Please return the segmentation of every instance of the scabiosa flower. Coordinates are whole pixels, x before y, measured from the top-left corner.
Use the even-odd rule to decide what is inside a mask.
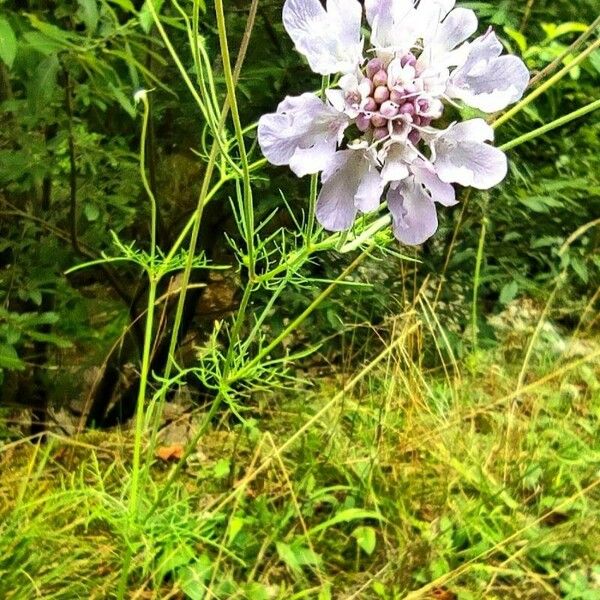
[[[322,75],[332,75],[333,84],[322,99],[311,93],[284,99],[275,113],[260,118],[257,137],[264,155],[274,165],[288,165],[297,176],[320,173],[322,185],[317,202],[316,217],[327,231],[349,230],[358,214],[377,210],[385,194],[396,238],[406,244],[419,245],[434,234],[438,226],[436,204],[451,206],[457,203],[453,183],[487,190],[501,182],[507,174],[507,157],[488,142],[493,141],[493,129],[481,118],[455,123],[441,130],[432,125],[444,115],[446,105],[460,103],[491,114],[522,98],[530,77],[524,63],[516,56],[502,55],[502,46],[492,29],[470,42],[479,24],[473,10],[454,7],[456,0],[365,0],[365,18],[371,30],[368,50],[361,34],[363,11],[358,0],[327,0],[325,8],[319,0],[285,0],[282,21],[297,50],[304,55],[313,71]]]

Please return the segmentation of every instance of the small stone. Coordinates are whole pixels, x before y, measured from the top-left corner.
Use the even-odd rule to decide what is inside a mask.
[[[375,128],[379,128],[385,126],[387,123],[387,119],[380,114],[374,114],[371,118],[371,123]]]
[[[370,128],[371,124],[371,118],[368,116],[364,114],[359,114],[357,118],[356,119],[356,123],[357,127],[361,132],[365,132]]]
[[[398,113],[399,108],[398,105],[390,101],[386,101],[381,105],[380,110],[381,115],[389,119],[395,117]]]
[[[378,103],[374,100],[376,99],[369,97],[371,98],[368,98],[363,107],[364,110],[368,112],[374,112],[378,107]]]
[[[390,96],[390,93],[387,87],[383,86],[380,86],[375,89],[373,97],[378,104],[381,104],[388,100]]]
[[[389,136],[389,132],[388,127],[379,127],[373,130],[373,139],[377,141],[380,141],[384,139]]]
[[[366,69],[367,77],[371,79],[380,71],[384,69],[384,64],[382,60],[378,58],[374,58],[367,63]]]
[[[376,87],[382,86],[386,86],[387,84],[388,79],[387,72],[382,69],[376,73],[373,77],[372,79],[375,86]]]

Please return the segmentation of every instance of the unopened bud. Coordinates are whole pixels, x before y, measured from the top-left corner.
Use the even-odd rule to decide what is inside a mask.
[[[417,60],[415,56],[411,53],[409,53],[401,59],[401,66],[404,67],[408,65],[411,66],[415,66],[417,62]]]
[[[395,117],[398,113],[398,109],[399,109],[398,105],[390,101],[386,101],[381,105],[380,110],[381,115],[389,119]]]
[[[367,115],[363,114],[359,114],[356,119],[356,125],[358,129],[362,132],[365,132],[370,128],[371,124],[371,118]]]
[[[385,126],[387,123],[387,119],[380,114],[376,114],[371,117],[371,122],[374,127],[377,128]]]
[[[401,89],[393,89],[390,94],[390,100],[395,103],[398,104],[402,104],[405,97],[405,92]]]
[[[364,110],[368,112],[372,112],[378,109],[378,104],[375,100],[374,98],[368,98],[363,107]]]
[[[387,87],[383,86],[380,86],[375,89],[373,97],[378,104],[381,104],[389,99],[390,93]]]
[[[373,83],[376,87],[383,86],[387,86],[388,76],[385,70],[382,69],[379,71],[372,77]]]
[[[408,139],[414,144],[416,144],[421,140],[421,136],[420,132],[416,130],[412,130],[408,135]]]
[[[384,64],[382,60],[378,58],[374,58],[367,63],[366,70],[367,76],[372,80],[373,76],[384,68]]]
[[[373,130],[373,139],[376,141],[380,141],[384,139],[389,136],[389,132],[388,127],[380,127]]]

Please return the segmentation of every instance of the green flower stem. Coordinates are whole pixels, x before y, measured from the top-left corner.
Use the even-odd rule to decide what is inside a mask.
[[[217,184],[209,190],[220,148],[216,139],[212,146],[202,184],[195,212],[167,256],[166,266],[178,250],[191,226],[191,233],[186,264],[184,269],[182,282],[172,330],[166,367],[163,376],[164,382],[169,380],[174,363],[174,359],[189,282],[198,241],[200,227],[204,208],[226,182],[238,178],[239,169],[235,173],[222,176]],[[233,76],[233,86],[237,82],[245,58],[255,21],[258,5],[258,0],[253,0],[247,22],[243,40],[238,55]],[[147,456],[147,469],[150,465],[150,458],[154,450],[159,423],[168,386],[163,385],[156,400],[156,408]],[[223,130],[231,105],[229,97],[224,103],[222,108],[218,127],[218,131]],[[248,185],[251,171],[263,165],[265,161],[262,159],[250,165],[245,160],[243,173],[247,175]],[[229,55],[226,62],[229,66]]]
[[[136,411],[135,434],[129,509],[129,515],[132,520],[136,520],[138,513],[138,489],[140,477],[140,461],[144,419],[144,407],[150,364],[150,359],[153,337],[153,326],[157,287],[159,280],[155,271],[157,209],[156,200],[152,192],[147,178],[145,162],[146,158],[145,149],[147,137],[150,110],[146,92],[141,92],[138,97],[144,108],[140,146],[140,173],[143,184],[150,201],[151,209],[151,236],[150,263],[148,269],[149,285],[142,361]]]
[[[187,447],[184,453],[169,475],[169,477],[160,491],[156,499],[145,516],[143,522],[146,522],[154,513],[166,496],[171,486],[177,478],[183,466],[196,447],[198,442],[206,432],[211,422],[225,399],[227,390],[224,385],[219,391],[215,399],[212,403],[210,409],[205,418],[192,439],[188,443]],[[245,288],[231,333],[229,349],[225,361],[222,380],[224,381],[228,376],[236,346],[239,338],[249,301],[254,288],[252,284],[248,284]]]
[[[310,189],[308,213],[307,226],[307,242],[309,246],[312,244],[313,235],[315,218],[316,206],[318,191],[318,186],[319,174],[312,174],[310,182]],[[322,79],[320,94],[321,98],[324,98],[330,80],[329,76],[324,76]]]
[[[575,52],[584,44],[600,25],[600,16],[598,16],[582,35],[576,40],[540,72],[536,76],[532,78],[529,84],[529,87],[534,87],[550,73],[551,73],[562,64],[564,60]]]
[[[153,327],[157,287],[157,281],[155,277],[150,276],[143,351],[141,371],[136,410],[135,431],[134,447],[129,509],[131,521],[136,521],[139,512],[138,499],[138,494],[140,478],[140,463],[142,439],[144,426],[144,406],[148,379],[153,338]]]
[[[480,283],[481,267],[483,262],[485,241],[487,230],[487,219],[484,214],[482,221],[481,230],[476,258],[473,286],[472,311],[472,335],[473,349],[477,349],[478,345],[478,327],[477,323],[478,315],[478,295]]]
[[[191,230],[197,217],[195,211],[184,227],[176,240],[163,261],[166,268],[182,246],[185,239]],[[205,207],[210,201],[212,201],[220,189],[227,183],[237,179],[236,175],[230,173],[222,176],[220,179],[211,189],[207,194],[204,200]],[[250,164],[250,173],[262,167],[267,163],[266,159],[261,159]]]
[[[506,151],[514,148],[524,143],[531,141],[536,138],[543,135],[572,121],[582,117],[600,108],[600,99],[599,99],[575,111],[557,119],[543,126],[514,139],[501,146],[500,149]]]
[[[146,171],[146,143],[148,130],[150,111],[148,99],[146,91],[141,91],[137,97],[142,102],[144,110],[143,116],[141,137],[140,146],[140,173],[143,186],[150,201],[151,215],[151,234],[150,247],[151,267],[154,268],[154,263],[156,255],[157,216],[157,203],[151,187],[149,183]]]
[[[319,307],[322,303],[350,273],[352,273],[356,268],[370,253],[375,243],[371,241],[369,245],[329,286],[322,291],[300,315],[290,322],[288,326],[269,344],[264,348],[246,365],[227,382],[228,386],[237,381],[242,379],[267,356],[286,338],[303,323],[314,310]]]
[[[552,77],[546,81],[520,102],[493,122],[492,127],[497,128],[511,119],[523,109],[544,93],[582,62],[597,49],[600,47],[600,39],[598,39],[572,61]]]
[[[255,275],[254,225],[254,211],[250,178],[250,171],[243,133],[243,129],[240,118],[235,91],[235,80],[231,65],[223,4],[223,0],[215,0],[215,8],[220,46],[225,80],[228,95],[228,99],[236,137],[242,168],[244,211],[244,223],[246,231],[246,237],[249,280],[253,282]]]
[[[188,445],[184,454],[173,469],[154,503],[144,517],[143,522],[150,518],[154,513],[166,496],[171,486],[177,478],[187,459],[195,449],[199,440],[206,431],[210,423],[225,399],[229,386],[242,378],[247,372],[253,368],[279,344],[315,310],[333,291],[371,252],[373,244],[366,248],[325,290],[318,295],[302,314],[298,317],[270,344],[265,348],[249,363],[239,371],[230,377],[229,372],[236,344],[239,337],[244,316],[248,306],[253,287],[249,284],[245,289],[236,320],[231,334],[230,345],[223,372],[222,385],[204,421]]]
[[[182,78],[203,115],[208,123],[211,123],[210,115],[210,111],[205,104],[188,74],[186,69],[171,42],[159,18],[154,5],[154,0],[149,0],[147,4],[155,25]],[[213,132],[215,140],[223,156],[227,159],[229,155],[225,147],[221,138],[222,127],[217,127]],[[227,161],[234,170],[239,170],[233,161]]]

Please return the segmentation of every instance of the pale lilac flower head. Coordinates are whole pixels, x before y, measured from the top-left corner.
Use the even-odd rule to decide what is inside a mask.
[[[385,193],[393,221],[394,234],[403,244],[419,245],[434,234],[438,225],[435,203],[450,206],[457,203],[453,183],[487,190],[501,182],[507,174],[506,156],[487,142],[493,141],[493,129],[481,118],[451,124],[442,130],[432,125],[444,115],[446,105],[460,103],[491,114],[520,99],[529,82],[529,73],[523,62],[515,56],[502,55],[503,47],[492,30],[469,42],[479,23],[473,10],[454,7],[455,0],[365,0],[365,17],[370,29],[370,45],[366,50],[361,31],[363,11],[358,0],[328,0],[324,8],[319,0],[285,0],[282,21],[296,47],[316,73],[331,76],[332,84],[322,99],[312,93],[284,99],[275,113],[260,118],[257,135],[264,155],[274,165],[288,165],[298,177],[321,172],[322,187],[317,201],[316,214],[319,221],[329,231],[349,230],[358,214],[377,210]]]

